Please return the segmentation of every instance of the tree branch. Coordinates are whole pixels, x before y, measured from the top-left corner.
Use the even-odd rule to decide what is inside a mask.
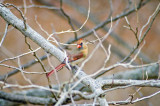
[[[56,57],[59,61],[63,62],[65,58],[65,54],[60,50],[49,42],[43,37],[38,33],[32,29],[29,25],[25,24],[26,26],[25,28],[24,23],[24,22],[16,17],[13,13],[2,4],[0,4],[0,16],[7,22],[11,25],[15,27],[17,29],[24,35],[29,38],[36,43],[41,47],[47,52],[48,52]],[[88,76],[84,72],[78,69],[80,68],[76,66],[72,68],[74,72],[74,74],[79,70],[79,71],[78,72],[77,78],[80,79],[82,78],[82,83],[89,87],[92,91],[92,92],[97,94],[95,95],[100,99],[98,99],[100,103],[101,104],[105,103],[106,105],[107,106],[107,103],[105,99],[101,99],[101,94],[103,91],[101,88],[101,87],[97,81],[89,77],[85,78],[84,77]],[[64,98],[62,97],[58,100],[57,105],[61,105],[67,98]],[[63,96],[66,97],[69,93],[70,92],[65,92]]]
[[[6,93],[2,91],[0,91],[0,98],[2,99],[9,100],[9,101],[21,103],[26,104],[26,103],[37,104],[37,105],[40,104],[44,104],[42,105],[47,104],[51,104],[52,102],[52,104],[56,102],[55,99],[49,98],[42,98],[30,96],[16,95],[17,94]],[[2,102],[1,100],[0,102]]]
[[[107,77],[102,77],[103,80],[104,79],[128,79],[139,80],[143,80],[147,78],[148,76],[148,79],[157,79],[159,75],[159,64],[155,64],[150,66],[144,67],[144,66],[140,68],[130,70],[122,71],[124,72],[119,72],[113,75],[105,76]],[[100,79],[101,79],[101,78],[97,78]],[[147,72],[147,76],[146,74]]]
[[[25,29],[24,22],[16,17],[10,10],[5,7],[5,5],[1,4],[0,5],[0,16],[8,23],[13,26],[17,29],[24,35],[27,37],[28,37],[33,41],[39,45],[41,47],[47,52],[51,53],[53,55],[59,60],[62,62],[64,61],[65,57],[64,53],[55,46],[53,45],[49,42],[47,40],[34,30],[28,25],[26,23],[26,27]]]
[[[111,22],[111,19],[108,19],[104,21],[99,24],[92,29],[78,36],[78,39],[86,37],[93,33],[93,30],[97,30],[104,27],[105,25]],[[140,2],[136,8],[133,8],[129,10],[126,12],[122,13],[119,15],[113,18],[112,21],[115,21],[121,18],[123,18],[123,17],[128,15],[134,12],[134,11],[139,9],[143,6],[149,1],[151,0],[146,0],[145,2],[141,3]],[[71,38],[67,43],[69,44],[77,40],[73,38]]]

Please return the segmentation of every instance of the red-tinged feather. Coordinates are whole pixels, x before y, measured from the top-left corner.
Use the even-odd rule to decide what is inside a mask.
[[[73,49],[75,50],[70,53],[67,53],[68,61],[66,62],[68,62],[72,65],[74,65],[72,66],[76,65],[85,59],[88,53],[88,46],[84,43],[82,39],[78,40],[77,44],[77,48]],[[50,71],[47,75],[48,78],[53,72],[54,74],[54,71],[59,71],[62,67],[66,65],[65,63],[64,65],[65,61],[64,60],[64,62],[55,68],[55,70]]]
[[[62,67],[66,65],[66,64],[63,63],[59,65],[55,68],[56,69],[49,72],[48,74],[47,72],[47,77],[48,77],[53,73],[55,72],[53,71],[57,70],[55,71],[59,71]]]
[[[83,54],[82,53],[78,53],[80,54],[72,55],[69,59],[69,61],[72,62],[79,59],[83,57]]]

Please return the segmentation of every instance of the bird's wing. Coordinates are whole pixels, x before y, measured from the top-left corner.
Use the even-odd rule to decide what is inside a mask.
[[[72,62],[78,60],[78,59],[83,58],[83,53],[77,53],[79,54],[70,55],[68,56],[69,60],[69,62]]]

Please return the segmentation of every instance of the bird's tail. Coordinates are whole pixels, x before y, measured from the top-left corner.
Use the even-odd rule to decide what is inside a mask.
[[[48,73],[47,72],[47,77],[48,77],[53,73],[54,73],[55,70],[58,71],[63,68],[66,64],[64,63],[62,63],[59,65],[54,69]]]

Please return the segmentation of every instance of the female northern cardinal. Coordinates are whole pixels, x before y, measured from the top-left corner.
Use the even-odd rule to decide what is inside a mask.
[[[82,39],[81,39],[79,40],[78,40],[77,44],[77,48],[72,51],[74,52],[68,53],[67,52],[68,57],[67,55],[69,63],[74,66],[75,65],[79,63],[84,60],[88,53],[88,47]],[[56,70],[57,71],[61,69],[62,67],[66,65],[65,61],[66,62],[65,60],[64,62],[63,62],[55,68],[56,69],[54,70],[53,70],[48,73],[47,76],[48,78],[53,72],[54,74],[54,71]]]

